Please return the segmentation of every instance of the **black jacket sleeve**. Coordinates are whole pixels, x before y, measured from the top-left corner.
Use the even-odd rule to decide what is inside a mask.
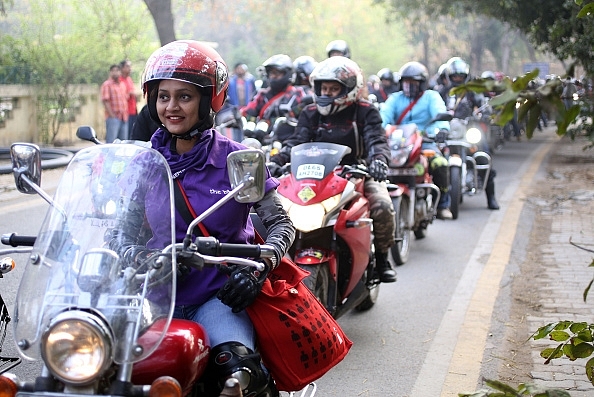
[[[374,159],[381,159],[388,165],[391,155],[391,154],[384,128],[382,126],[382,120],[378,109],[369,103],[361,101],[359,104],[358,109],[357,121],[359,125],[363,120],[363,136],[364,146],[367,153],[366,158],[368,164]]]

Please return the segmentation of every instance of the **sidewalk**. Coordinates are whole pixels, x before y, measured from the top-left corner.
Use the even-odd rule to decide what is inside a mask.
[[[574,142],[564,136],[549,153],[543,169],[532,182],[524,210],[534,216],[532,227],[525,238],[528,242],[521,262],[516,264],[520,273],[512,275],[512,301],[510,311],[510,318],[506,324],[505,346],[498,350],[501,357],[491,357],[501,362],[498,372],[498,379],[514,387],[521,383],[530,383],[550,388],[566,389],[572,397],[594,396],[594,387],[585,375],[585,364],[588,359],[579,359],[573,362],[566,358],[559,358],[546,365],[539,352],[546,347],[556,347],[557,343],[547,339],[535,341],[528,338],[540,327],[561,320],[581,321],[594,324],[594,289],[590,291],[588,302],[583,302],[583,293],[594,276],[594,269],[588,267],[594,258],[593,254],[571,245],[570,241],[589,250],[594,249],[594,150],[583,151],[583,147],[588,144],[587,140],[578,137]]]

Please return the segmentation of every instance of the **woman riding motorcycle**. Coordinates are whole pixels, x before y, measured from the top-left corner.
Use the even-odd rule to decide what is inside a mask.
[[[264,396],[269,397],[278,395],[275,385],[255,351],[255,333],[249,317],[244,309],[255,300],[269,271],[274,269],[293,241],[295,231],[276,194],[277,181],[268,175],[265,184],[266,195],[258,203],[244,204],[232,201],[225,204],[224,213],[211,216],[201,223],[207,232],[222,242],[235,243],[254,243],[254,229],[249,217],[251,206],[256,210],[268,232],[266,242],[275,248],[275,258],[265,262],[266,271],[258,272],[239,266],[225,268],[228,275],[215,268],[185,270],[178,281],[174,316],[198,322],[207,330],[212,346],[209,365],[206,376],[212,384],[207,396],[218,396],[226,379],[232,376],[239,378],[244,395]],[[183,40],[170,43],[155,51],[147,61],[142,82],[151,118],[162,126],[151,137],[151,146],[164,156],[172,171],[174,183],[181,186],[180,194],[185,193],[187,205],[198,214],[202,213],[220,198],[223,191],[232,190],[227,177],[227,154],[246,147],[228,139],[213,129],[213,114],[222,108],[228,85],[228,76],[226,64],[217,52],[210,47],[195,41]],[[159,221],[164,215],[160,204],[158,183],[154,183],[154,195],[135,201],[136,222],[124,223],[110,239],[110,247],[124,258],[147,258],[156,253],[166,245],[158,232]],[[182,243],[189,223],[177,206],[175,220],[177,240]],[[149,222],[154,233],[148,242],[139,241],[144,222]]]

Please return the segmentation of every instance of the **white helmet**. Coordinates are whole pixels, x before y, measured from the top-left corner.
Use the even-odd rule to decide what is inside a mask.
[[[333,56],[321,62],[315,67],[310,76],[310,80],[311,84],[314,88],[315,100],[318,111],[323,115],[333,114],[344,109],[359,99],[360,93],[364,83],[363,75],[359,66],[353,61],[345,57],[339,56]],[[341,93],[334,97],[323,96],[321,93],[321,83],[331,81],[337,82],[343,86]]]

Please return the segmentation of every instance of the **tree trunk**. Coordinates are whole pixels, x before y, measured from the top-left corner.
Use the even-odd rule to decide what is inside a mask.
[[[144,0],[153,18],[158,34],[161,46],[176,40],[174,25],[174,21],[171,4],[171,0]]]
[[[505,30],[505,31],[502,37],[501,44],[501,50],[500,69],[504,74],[509,74],[509,66],[511,55],[511,48],[514,42],[517,31],[515,33],[507,24]]]

